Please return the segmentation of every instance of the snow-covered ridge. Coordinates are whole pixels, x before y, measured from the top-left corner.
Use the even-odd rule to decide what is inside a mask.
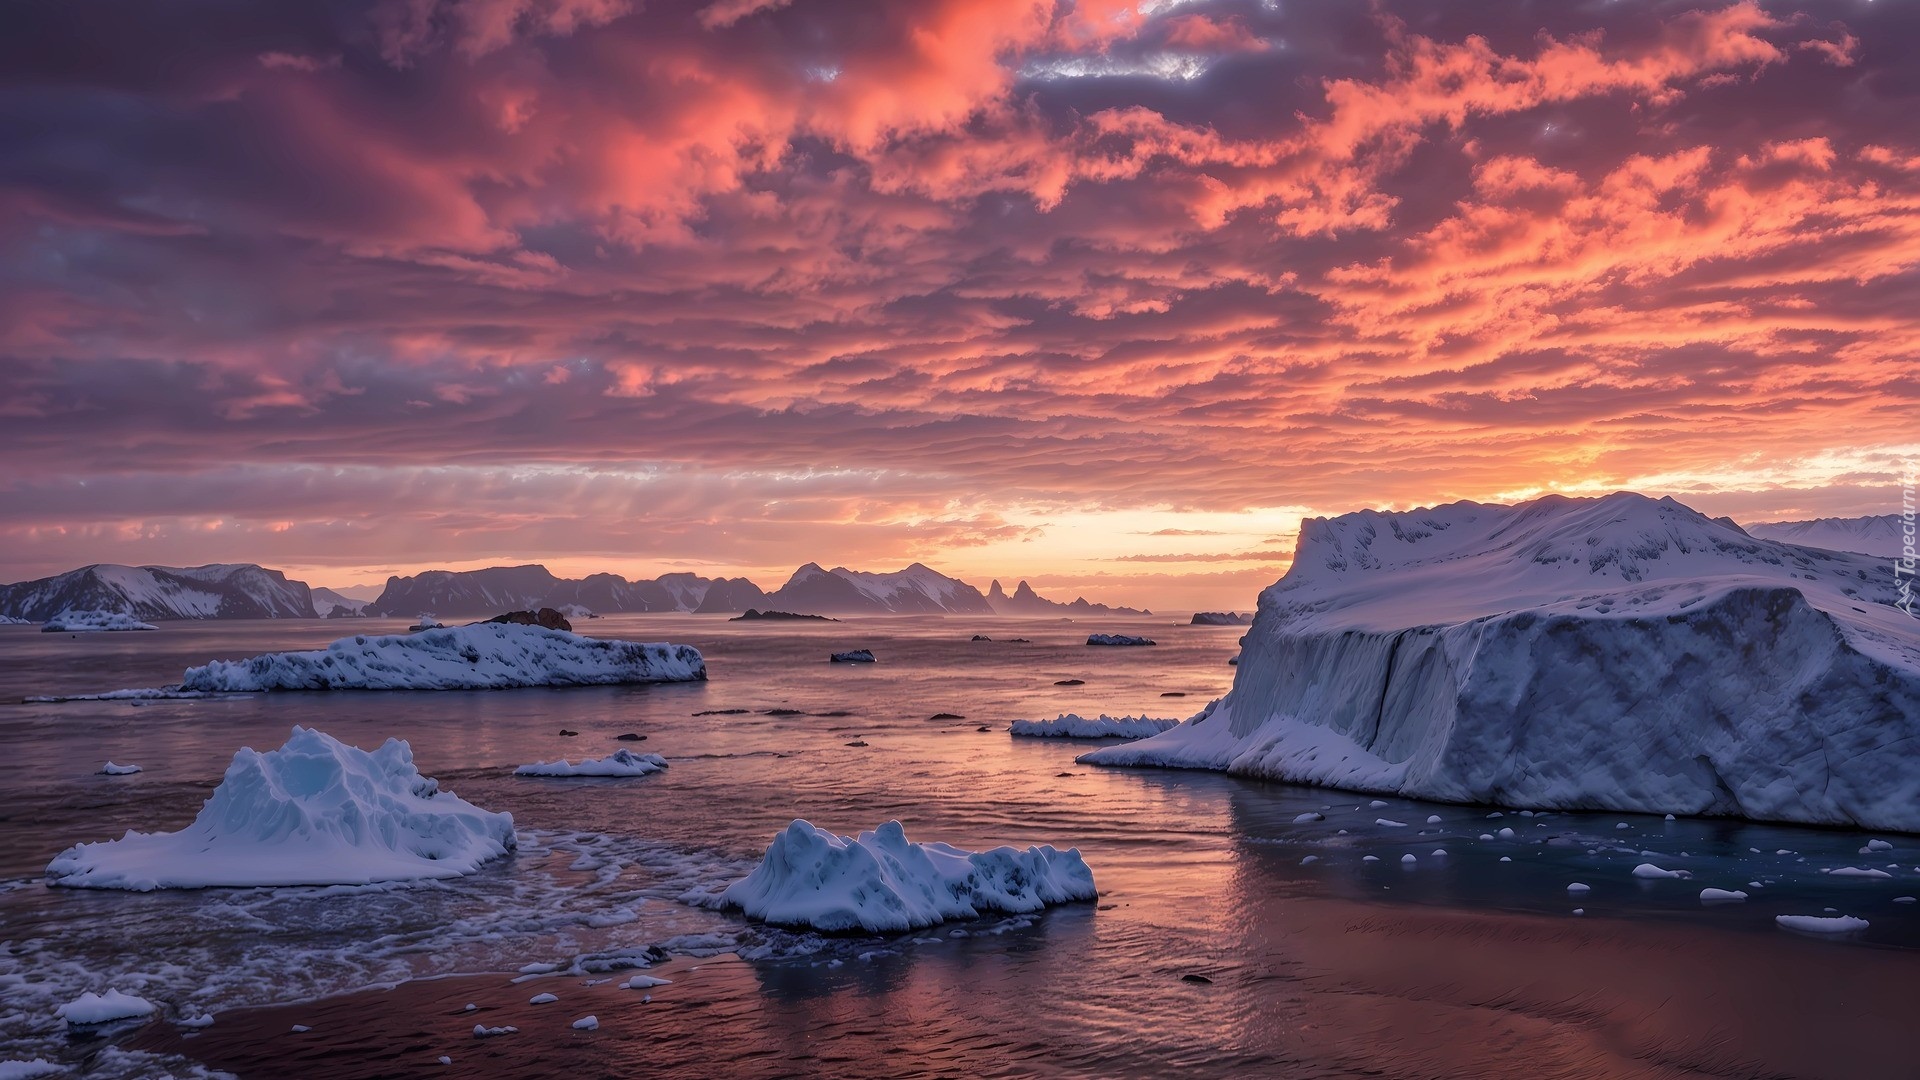
[[[1920,831],[1920,624],[1895,608],[1891,566],[1882,560],[1759,539],[1672,501],[1622,493],[1598,499],[1545,498],[1510,507],[1463,503],[1402,513],[1365,512],[1304,522],[1294,568],[1262,596],[1232,691],[1191,721],[1154,738],[1085,755],[1091,763],[1195,767],[1456,802],[1701,814]]]
[[[703,656],[692,646],[597,639],[535,626],[500,623],[483,623],[461,627],[432,629],[413,634],[379,636],[361,635],[340,639],[319,650],[267,654],[240,661],[216,661],[186,670],[181,689],[192,691],[482,689],[706,680]]]
[[[1891,558],[1900,557],[1907,542],[1904,519],[1898,513],[1854,518],[1821,518],[1808,520],[1758,523],[1745,526],[1751,536],[1805,546]]]
[[[122,613],[105,611],[70,611],[54,616],[41,628],[43,632],[56,633],[154,631],[159,628],[152,624],[140,621]]]
[[[855,571],[839,566],[827,571],[814,562],[798,568],[785,585],[765,598],[766,606],[796,613],[915,614],[920,613],[993,614],[993,607],[975,587],[916,563],[900,571],[885,573]]]
[[[288,580],[282,572],[250,564],[215,564],[190,568],[94,564],[48,578],[0,586],[0,612],[42,622],[66,611],[93,610],[116,613],[143,620],[233,618],[316,618],[310,590],[304,582]]]
[[[1061,714],[1055,718],[1042,720],[1013,720],[1008,728],[1010,735],[1028,737],[1110,738],[1136,739],[1149,737],[1174,727],[1181,722],[1177,719],[1140,716],[1111,716],[1103,714],[1093,719],[1074,714]]]
[[[1034,913],[1049,905],[1096,898],[1093,876],[1076,848],[1061,853],[1048,844],[1021,849],[1002,847],[975,853],[937,842],[909,843],[898,820],[854,837],[839,836],[798,819],[774,838],[758,868],[713,899],[714,906],[739,908],[764,921],[828,931],[904,931],[991,912]]]
[[[516,847],[511,814],[488,812],[444,791],[416,769],[408,743],[393,739],[369,753],[314,730],[297,726],[281,749],[265,752],[238,750],[222,781],[191,825],[176,833],[128,833],[118,840],[79,844],[61,853],[46,868],[51,885],[128,889],[351,884],[452,877],[467,873]]]

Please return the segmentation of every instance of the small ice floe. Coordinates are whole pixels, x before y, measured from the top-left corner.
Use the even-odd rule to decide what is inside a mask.
[[[1379,857],[1372,855],[1367,855],[1363,857],[1363,862],[1378,862],[1380,861]]]
[[[1435,814],[1437,815],[1429,815],[1426,819],[1426,824],[1438,824],[1442,822],[1442,816]]]
[[[473,1030],[474,1038],[486,1038],[518,1033],[519,1029],[513,1026],[489,1026],[476,1024]]]
[[[1311,812],[1311,811],[1294,816],[1293,823],[1298,824],[1321,821],[1325,821],[1325,815],[1319,812]]]
[[[1370,809],[1377,809],[1387,807],[1389,803],[1382,800],[1371,800],[1368,805]]]
[[[1591,887],[1587,884],[1579,882],[1569,883],[1565,890],[1570,894],[1577,895],[1585,894],[1591,891]]]
[[[1116,634],[1094,633],[1087,638],[1086,644],[1090,646],[1108,646],[1119,647],[1142,646],[1152,646],[1158,644],[1153,639],[1142,637]]]
[[[1893,903],[1904,904],[1913,904],[1919,899],[1914,896],[1906,895],[1893,898]]]
[[[1401,863],[1404,865],[1413,865],[1417,863],[1417,857],[1410,853],[1401,856]]]
[[[1507,863],[1513,862],[1511,856],[1501,856],[1498,862]]]
[[[1748,898],[1748,893],[1741,890],[1727,890],[1716,888],[1704,888],[1699,895],[1700,901],[1704,904],[1732,903],[1743,902]]]
[[[1883,870],[1872,868],[1862,868],[1849,866],[1821,871],[1833,877],[1846,878],[1857,878],[1884,879],[1891,878],[1891,874]]]
[[[1618,822],[1615,826],[1615,830],[1624,830],[1630,828],[1629,822]]]
[[[1637,878],[1644,879],[1686,879],[1692,876],[1691,871],[1681,870],[1670,870],[1662,868],[1652,863],[1640,863],[1632,871],[1632,875]]]
[[[599,1024],[596,1015],[589,1015],[573,1021],[571,1026],[574,1030],[589,1031],[598,1030]]]
[[[71,611],[58,614],[41,627],[43,632],[56,633],[115,632],[122,631],[154,631],[160,629],[155,625],[140,621],[124,613],[93,610],[95,611]]]
[[[1377,818],[1375,824],[1379,826],[1401,828],[1407,827],[1407,823],[1384,818]]]
[[[619,984],[619,989],[646,989],[658,986],[670,984],[672,980],[652,976],[636,974],[623,983]]]
[[[136,764],[116,764],[109,759],[100,771],[102,775],[117,776],[131,775],[142,772],[142,767]]]
[[[1308,865],[1313,863],[1319,861],[1319,856],[1315,855],[1307,855],[1300,860],[1300,865]]]
[[[1585,913],[1584,908],[1576,908],[1572,910],[1571,914],[1577,916],[1583,916]]]
[[[972,852],[939,842],[911,843],[897,820],[854,837],[840,836],[797,819],[774,838],[759,866],[710,901],[711,906],[736,908],[767,922],[830,931],[897,931],[931,926],[948,919],[976,917],[985,912],[1031,913],[1051,905],[1097,898],[1093,875],[1076,848],[1061,852],[1050,845]]]
[[[416,769],[408,743],[391,739],[373,753],[349,746],[316,730],[296,726],[285,746],[269,752],[238,750],[220,783],[190,826],[173,833],[128,832],[120,839],[75,845],[54,858],[46,870],[50,885],[126,889],[362,884],[460,876],[515,848],[511,814],[488,812],[444,791]]]
[[[442,1055],[437,1059],[439,1064],[444,1065],[451,1065],[453,1060],[449,1055]]]
[[[1675,815],[1670,813],[1664,815],[1664,821],[1672,821],[1676,820]]]
[[[540,993],[529,999],[529,1005],[538,1005],[556,1002],[560,999],[555,995],[551,993]]]
[[[546,777],[634,777],[648,775],[668,768],[666,759],[655,753],[637,753],[621,747],[606,758],[585,758],[576,763],[566,759],[522,765],[515,769],[515,775]]]
[[[1515,831],[1510,827],[1504,827],[1497,832],[1500,839],[1509,840],[1515,839],[1516,835]]]
[[[830,653],[830,663],[872,663],[877,662],[871,650],[863,649],[842,652]]]
[[[78,998],[57,1008],[55,1014],[72,1026],[79,1027],[97,1025],[149,1015],[156,1011],[157,1006],[145,999],[110,987],[104,994],[85,992]]]
[[[550,962],[537,962],[524,965],[517,970],[520,975],[541,975],[550,974],[560,970],[561,965]]]
[[[296,1034],[309,1032],[313,1029],[308,1025],[296,1024],[291,1026],[291,1032]]]
[[[1866,854],[1891,850],[1894,845],[1884,840],[1875,838],[1867,841],[1866,845],[1860,849],[1860,854]]]
[[[1137,739],[1150,737],[1179,725],[1179,719],[1142,716],[1111,716],[1104,714],[1091,718],[1069,713],[1045,720],[1015,720],[1010,723],[1008,730],[1010,735],[1026,737],[1107,738]]]
[[[1870,925],[1868,920],[1844,915],[1832,916],[1779,915],[1775,917],[1776,924],[1786,929],[1810,933],[1830,934],[1851,932],[1865,929]]]

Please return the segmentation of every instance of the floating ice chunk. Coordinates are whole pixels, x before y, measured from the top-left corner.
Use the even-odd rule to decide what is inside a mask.
[[[1417,863],[1417,857],[1410,853],[1402,855],[1401,861],[1403,865],[1411,865]]]
[[[154,631],[160,629],[155,625],[140,621],[125,613],[102,611],[70,611],[55,616],[42,627],[42,632],[65,633],[135,631]]]
[[[1874,868],[1862,868],[1849,866],[1822,871],[1833,877],[1848,878],[1859,878],[1886,879],[1893,876],[1886,871]]]
[[[1435,856],[1444,856],[1448,854],[1445,848],[1435,848],[1431,854]]]
[[[1151,646],[1156,644],[1155,640],[1149,638],[1117,634],[1095,633],[1087,638],[1086,644],[1090,646]]]
[[[560,999],[555,995],[551,993],[540,993],[529,999],[529,1005],[538,1005],[556,1002]]]
[[[1625,822],[1618,822],[1615,826],[1615,830],[1624,830],[1630,828],[1629,823]]]
[[[1567,885],[1567,892],[1571,894],[1584,894],[1590,892],[1591,887],[1585,883],[1575,882]]]
[[[307,1025],[295,1024],[290,1029],[292,1033],[305,1033],[311,1031],[311,1027]]]
[[[1504,827],[1498,831],[1498,838],[1509,840],[1514,839],[1516,835],[1515,831],[1510,827]]]
[[[442,1055],[437,1059],[440,1064],[445,1065],[451,1065],[453,1060],[450,1056]]]
[[[672,980],[651,976],[636,974],[623,983],[619,984],[620,989],[645,989],[657,986],[670,984]]]
[[[1437,815],[1429,815],[1426,819],[1426,824],[1438,824],[1442,822],[1442,816],[1435,814]]]
[[[265,654],[241,661],[218,660],[186,670],[181,688],[195,691],[361,690],[447,690],[692,681],[704,681],[707,673],[702,655],[692,646],[596,639],[528,624],[484,623],[464,627],[432,629],[414,635],[358,636],[340,639],[319,650]]]
[[[750,915],[775,924],[809,926],[824,931],[896,931],[930,926],[952,918],[972,918],[990,910],[1018,914],[1038,911],[1049,905],[1097,898],[1093,875],[1076,848],[1061,852],[1049,845],[1019,849],[1004,847],[976,853],[938,842],[910,843],[897,820],[855,837],[839,836],[797,819],[773,839],[760,864],[749,876],[733,883],[713,901],[715,906],[740,908]]]
[[[1870,925],[1868,920],[1850,916],[1835,916],[1779,915],[1775,917],[1777,925],[1787,929],[1811,933],[1844,933],[1865,929]]]
[[[1368,803],[1369,808],[1377,809],[1385,807],[1389,805],[1388,802],[1381,800],[1373,800]]]
[[[1728,903],[1745,901],[1748,897],[1748,893],[1740,890],[1726,890],[1715,888],[1704,888],[1698,896],[1702,903]]]
[[[1671,813],[1664,814],[1664,820],[1668,821],[1672,821],[1676,820],[1675,815]]]
[[[1634,877],[1644,879],[1683,879],[1692,877],[1691,872],[1684,870],[1672,870],[1664,869],[1652,863],[1640,863],[1631,871]]]
[[[1902,904],[1911,904],[1916,903],[1917,898],[1915,896],[1905,895],[1893,898],[1892,902]]]
[[[1513,862],[1511,856],[1501,856],[1498,862],[1507,863]]]
[[[1864,847],[1860,849],[1860,853],[1864,854],[1891,850],[1893,846],[1891,843],[1884,840],[1875,838],[1876,839],[1869,839]]]
[[[1479,834],[1478,839],[1482,841],[1492,841],[1496,839],[1495,835],[1488,833]]]
[[[177,1026],[192,1029],[202,1029],[213,1025],[216,1019],[210,1014],[200,1014],[193,1016],[184,1016],[174,1021]]]
[[[110,987],[104,994],[85,992],[78,998],[57,1008],[56,1015],[72,1026],[87,1026],[150,1015],[158,1008],[147,1000]]]
[[[350,746],[316,730],[296,726],[285,746],[270,752],[241,749],[193,823],[177,833],[127,833],[122,839],[74,845],[46,867],[50,885],[130,889],[351,884],[460,876],[515,847],[511,814],[488,812],[444,791],[417,771],[408,743],[391,739],[373,753]]]
[[[100,771],[101,774],[113,776],[131,775],[142,772],[142,767],[136,764],[116,764],[109,759]]]
[[[1367,855],[1363,857],[1363,862],[1378,862],[1380,861],[1379,857],[1372,855]]]
[[[1110,738],[1136,739],[1149,737],[1176,726],[1181,722],[1177,719],[1140,716],[1109,716],[1103,713],[1094,719],[1069,713],[1045,720],[1013,720],[1008,729],[1010,735],[1028,737]]]
[[[597,1030],[599,1023],[596,1015],[588,1015],[572,1022],[572,1028],[576,1030],[589,1031]]]
[[[606,758],[586,758],[576,763],[565,759],[522,765],[515,769],[515,775],[550,777],[634,777],[647,775],[667,769],[668,763],[662,756],[652,753],[636,753],[622,747]]]
[[[1389,819],[1382,818],[1378,818],[1374,824],[1385,827],[1395,827],[1402,828],[1407,827],[1406,823]]]
[[[502,1026],[492,1027],[480,1024],[476,1024],[473,1030],[474,1038],[485,1038],[517,1033],[519,1029],[513,1026]]]
[[[1325,820],[1324,814],[1317,812],[1307,812],[1298,815],[1292,820],[1296,824],[1323,821]]]
[[[1308,865],[1318,861],[1320,857],[1316,855],[1307,855],[1300,860],[1300,865]]]

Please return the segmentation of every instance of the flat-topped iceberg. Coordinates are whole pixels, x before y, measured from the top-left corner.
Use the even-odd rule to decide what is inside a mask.
[[[41,627],[43,632],[56,633],[139,631],[152,631],[160,629],[152,624],[140,621],[124,613],[104,611],[69,611],[56,615]]]
[[[606,758],[587,758],[576,763],[563,759],[550,762],[540,762],[519,766],[515,771],[515,775],[557,777],[631,777],[647,775],[666,769],[669,763],[661,755],[650,753],[638,753],[622,748]]]
[[[1048,845],[1021,850],[1006,846],[975,853],[941,843],[909,843],[898,820],[854,837],[839,836],[798,819],[774,838],[758,868],[713,899],[714,906],[739,908],[765,922],[830,931],[903,931],[992,912],[1031,913],[1052,905],[1096,898],[1093,875],[1076,848],[1061,852]]]
[[[191,825],[173,834],[129,832],[119,840],[79,844],[61,853],[46,868],[50,883],[56,886],[130,889],[358,884],[461,876],[516,847],[511,814],[488,812],[444,791],[416,769],[408,742],[391,739],[372,753],[345,744],[317,730],[296,727],[282,748],[264,753],[244,748],[236,753],[221,782]]]
[[[1463,503],[1403,513],[1366,512],[1304,522],[1294,565],[1261,599],[1231,691],[1188,722],[1153,738],[1084,755],[1093,764],[1192,767],[1460,803],[1705,815],[1920,831],[1920,623],[1899,609],[1889,562],[1759,539],[1672,501],[1621,493],[1598,499],[1545,498],[1512,507]]]
[[[320,650],[266,654],[246,660],[213,662],[186,670],[181,689],[196,691],[335,690],[457,690],[706,680],[706,669],[700,652],[692,646],[597,639],[535,626],[501,623],[480,624],[387,636],[358,635],[338,640]]]
[[[1062,714],[1055,718],[1043,720],[1013,720],[1008,727],[1011,735],[1029,737],[1112,738],[1139,739],[1153,736],[1180,724],[1178,719],[1141,716],[1110,716],[1103,714],[1094,719],[1074,714]]]

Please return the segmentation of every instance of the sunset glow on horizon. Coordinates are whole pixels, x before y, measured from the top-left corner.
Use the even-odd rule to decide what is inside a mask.
[[[1920,456],[1920,14],[1910,2],[1355,5],[1267,0],[929,0],[914,5],[777,0],[333,0],[301,5],[26,2],[0,45],[0,582],[96,563],[258,562],[320,585],[376,584],[389,574],[541,561],[556,573],[747,575],[771,590],[804,561],[888,571],[917,560],[981,586],[1027,579],[1046,596],[1171,609],[1246,608],[1287,566],[1301,515],[1632,489],[1747,522],[1893,512],[1902,467]]]

